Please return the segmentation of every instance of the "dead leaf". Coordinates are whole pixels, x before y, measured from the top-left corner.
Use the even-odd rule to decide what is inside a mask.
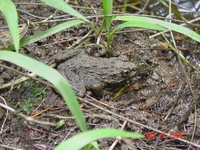
[[[8,46],[13,45],[13,41],[11,36],[10,31],[3,31],[5,32],[1,32],[0,35],[0,49],[7,48]],[[19,27],[19,31],[20,39],[23,38],[26,33],[27,33],[28,29],[28,24],[24,24],[20,29]]]

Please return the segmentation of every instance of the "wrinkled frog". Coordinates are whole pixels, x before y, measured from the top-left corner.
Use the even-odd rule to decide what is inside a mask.
[[[130,77],[131,77],[136,73],[137,67],[134,63],[121,59],[118,57],[104,58],[98,57],[98,58],[90,56],[82,49],[73,49],[69,50],[66,50],[61,52],[57,54],[55,58],[56,60],[59,64],[57,67],[58,71],[60,71],[68,80],[75,92],[77,96],[81,96],[82,98],[85,94],[87,90],[91,90],[99,96],[104,94],[104,90],[108,85],[116,85],[125,81]]]

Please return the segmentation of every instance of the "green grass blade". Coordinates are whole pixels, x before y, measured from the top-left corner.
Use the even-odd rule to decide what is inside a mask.
[[[74,116],[78,125],[79,125],[82,131],[86,131],[87,129],[83,115],[82,110],[81,112],[80,106],[73,91],[70,86],[66,79],[56,70],[42,63],[24,55],[8,51],[0,51],[0,60],[3,60],[11,62],[32,72],[33,72],[39,76],[40,76],[49,81],[58,89],[60,93],[63,97],[70,110]]]
[[[18,17],[16,9],[14,3],[10,0],[0,0],[0,11],[2,12],[6,19],[6,21],[8,25],[13,41],[16,51],[19,52],[19,38],[18,21]]]
[[[130,132],[118,130],[116,129],[95,129],[97,130],[92,130],[84,132],[71,138],[54,148],[54,150],[78,150],[85,146],[93,141],[104,138],[109,138],[121,136],[119,137],[128,137],[141,138],[145,137],[143,135]]]
[[[113,0],[103,0],[103,14],[106,15],[112,14],[113,4]],[[110,33],[110,29],[111,25],[112,17],[104,17],[106,25],[106,30],[107,28],[108,33]]]
[[[144,21],[128,21],[130,22],[126,22],[121,24],[114,29],[109,35],[109,39],[111,39],[113,35],[118,29],[128,27],[138,27],[151,29],[156,30],[161,30],[163,31],[168,29],[162,27],[158,25],[152,24],[147,22],[147,23],[142,22]]]
[[[113,4],[113,0],[103,0],[103,14],[105,15],[112,14]]]
[[[34,35],[26,37],[22,39],[21,38],[20,45],[21,47],[32,43],[40,40],[44,38],[59,32],[65,29],[79,24],[84,22],[83,20],[77,19],[79,20],[75,20],[60,24],[54,27],[47,30],[46,30]],[[11,50],[15,47],[12,46],[8,46],[10,47],[6,48],[6,50]]]
[[[200,35],[189,29],[176,24],[167,22],[160,20],[152,18],[147,17],[133,16],[118,16],[113,19],[113,20],[130,21],[141,21],[145,23],[143,24],[148,23],[160,26],[168,29],[173,30],[177,32],[181,33],[199,42],[200,42]]]
[[[71,15],[83,20],[87,22],[91,22],[88,20],[78,12],[71,7],[65,2],[62,0],[40,0],[46,3],[48,5],[52,7],[56,8],[65,12]]]

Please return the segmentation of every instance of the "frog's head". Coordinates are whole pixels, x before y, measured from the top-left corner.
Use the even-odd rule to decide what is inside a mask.
[[[137,65],[133,64],[135,63],[129,62],[121,62],[118,64],[117,62],[113,68],[109,68],[108,74],[107,72],[106,74],[102,73],[99,74],[103,80],[103,81],[107,83],[116,84],[126,80],[135,75],[138,69]]]
[[[138,69],[137,67],[129,68],[131,67],[125,67],[127,68],[122,68],[120,73],[122,77],[126,78],[131,77],[135,75]]]

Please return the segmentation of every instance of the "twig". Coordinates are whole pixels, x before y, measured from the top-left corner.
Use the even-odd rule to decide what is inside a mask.
[[[40,17],[27,12],[19,9],[16,10],[18,11],[25,14],[29,15],[33,17],[41,19],[45,19],[47,17]]]
[[[108,113],[120,118],[127,121],[137,125],[141,127],[148,128],[146,129],[152,130],[158,133],[165,133],[165,135],[170,136],[170,134],[168,133],[166,133],[162,131],[146,125],[140,123],[127,118],[112,112],[112,111],[107,110],[99,106],[88,101],[81,98],[79,98],[79,100],[84,101],[84,102],[93,106]],[[176,140],[178,140],[188,144],[190,144],[196,147],[200,148],[200,145],[189,141],[181,138],[176,138]]]
[[[75,45],[79,44],[81,42],[91,34],[93,30],[90,30],[86,35],[82,37],[74,43],[69,47],[66,49],[73,49],[71,48],[75,47]]]
[[[6,116],[2,124],[0,134],[2,134],[5,123],[8,117],[8,110],[6,110]],[[7,106],[7,104],[4,98],[0,96],[1,100],[2,99],[6,106]]]
[[[21,149],[10,146],[4,144],[0,144],[0,146],[6,148],[14,150],[23,150],[25,149]]]
[[[53,123],[45,121],[37,120],[32,117],[27,116],[20,112],[19,112],[16,110],[8,106],[1,103],[0,102],[0,106],[10,111],[20,117],[26,120],[26,121],[35,123],[44,125],[53,126],[55,127],[57,124],[55,123]]]
[[[109,150],[113,150],[115,146],[116,146],[118,142],[120,142],[122,138],[121,137],[117,137],[116,139],[109,149]],[[127,123],[127,121],[124,121],[124,122],[120,130],[123,130],[125,127]]]

